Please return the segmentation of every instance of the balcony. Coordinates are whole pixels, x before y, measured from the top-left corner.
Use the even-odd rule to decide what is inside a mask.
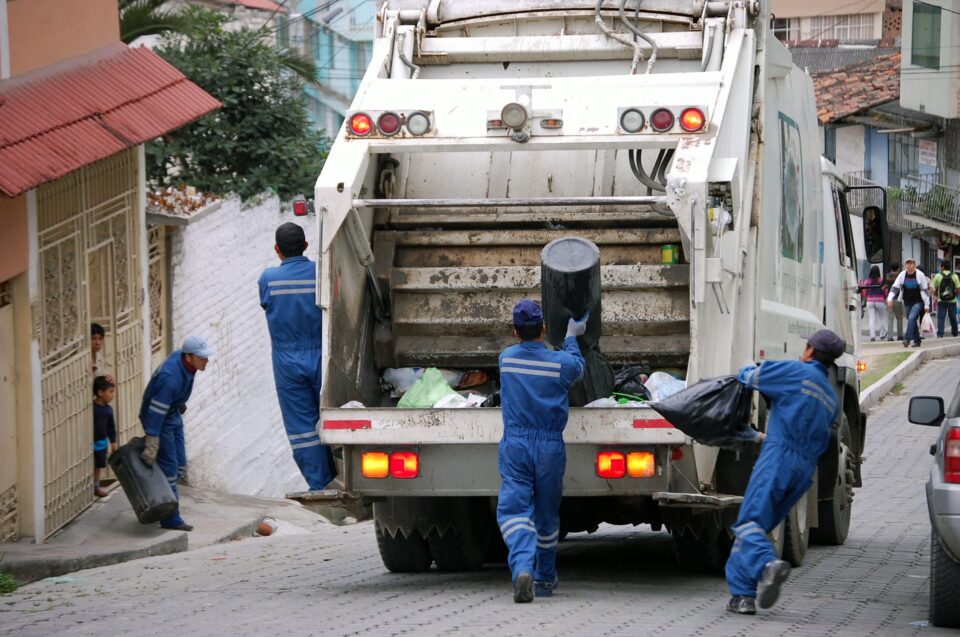
[[[953,234],[960,234],[960,190],[945,185],[939,173],[928,175],[912,175],[903,180],[904,187],[900,191],[900,199],[906,205],[905,215],[908,220],[930,228]]]

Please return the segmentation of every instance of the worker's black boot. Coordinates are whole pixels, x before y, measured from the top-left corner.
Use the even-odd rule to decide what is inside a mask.
[[[533,601],[534,597],[534,581],[531,572],[521,572],[514,583],[514,601],[517,603],[528,603]]]
[[[756,615],[756,608],[755,599],[752,597],[737,595],[733,595],[729,601],[727,607],[727,611],[739,614],[752,615]]]
[[[785,560],[772,560],[765,565],[758,586],[758,595],[757,600],[760,608],[766,609],[772,607],[776,602],[779,596],[781,586],[786,580],[790,571],[790,566]]]

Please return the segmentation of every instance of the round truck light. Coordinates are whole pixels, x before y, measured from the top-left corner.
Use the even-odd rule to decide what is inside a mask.
[[[516,129],[522,128],[527,121],[528,115],[523,105],[513,102],[504,106],[501,112],[501,119],[505,125],[511,128]]]
[[[688,132],[695,132],[701,130],[705,123],[705,118],[703,112],[697,108],[687,108],[681,113],[680,122],[682,128]]]
[[[430,122],[429,117],[424,113],[418,111],[407,116],[406,123],[406,127],[410,134],[417,136],[421,136],[430,131]]]
[[[352,115],[349,121],[349,126],[352,133],[359,136],[364,136],[370,133],[373,127],[372,119],[364,113],[357,113]]]
[[[397,133],[400,129],[400,118],[395,113],[387,112],[381,115],[378,120],[378,128],[381,133],[386,136],[391,136]]]
[[[650,117],[651,127],[658,132],[664,132],[670,130],[674,124],[674,116],[672,112],[662,108],[655,111]]]
[[[626,133],[637,133],[644,127],[645,121],[644,115],[638,109],[627,109],[622,112],[620,119],[620,126]]]

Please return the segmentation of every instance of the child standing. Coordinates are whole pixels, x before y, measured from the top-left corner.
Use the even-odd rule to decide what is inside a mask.
[[[93,408],[94,415],[93,438],[94,472],[93,470],[94,494],[98,497],[105,497],[108,493],[100,487],[100,471],[107,466],[107,451],[109,446],[110,453],[116,452],[117,444],[116,427],[112,408],[109,404],[113,401],[115,394],[115,384],[105,376],[97,376],[94,380],[93,391],[94,395]]]

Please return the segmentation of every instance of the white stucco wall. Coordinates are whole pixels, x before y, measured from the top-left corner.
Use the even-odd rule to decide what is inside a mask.
[[[184,418],[190,482],[195,486],[244,494],[276,497],[292,491],[306,490],[306,485],[294,463],[281,420],[272,371],[270,342],[263,311],[259,304],[257,280],[264,268],[280,263],[273,250],[275,228],[281,223],[292,220],[304,227],[309,245],[307,256],[316,261],[315,217],[294,217],[288,209],[281,214],[279,201],[273,197],[259,205],[243,209],[238,199],[224,201],[220,209],[184,227],[174,234],[171,254],[172,276],[172,328],[175,348],[191,333],[205,337],[216,351],[205,372],[199,372]]]
[[[836,129],[836,165],[841,174],[853,172],[860,172],[864,170],[865,152],[865,131],[862,125],[840,127]]]

